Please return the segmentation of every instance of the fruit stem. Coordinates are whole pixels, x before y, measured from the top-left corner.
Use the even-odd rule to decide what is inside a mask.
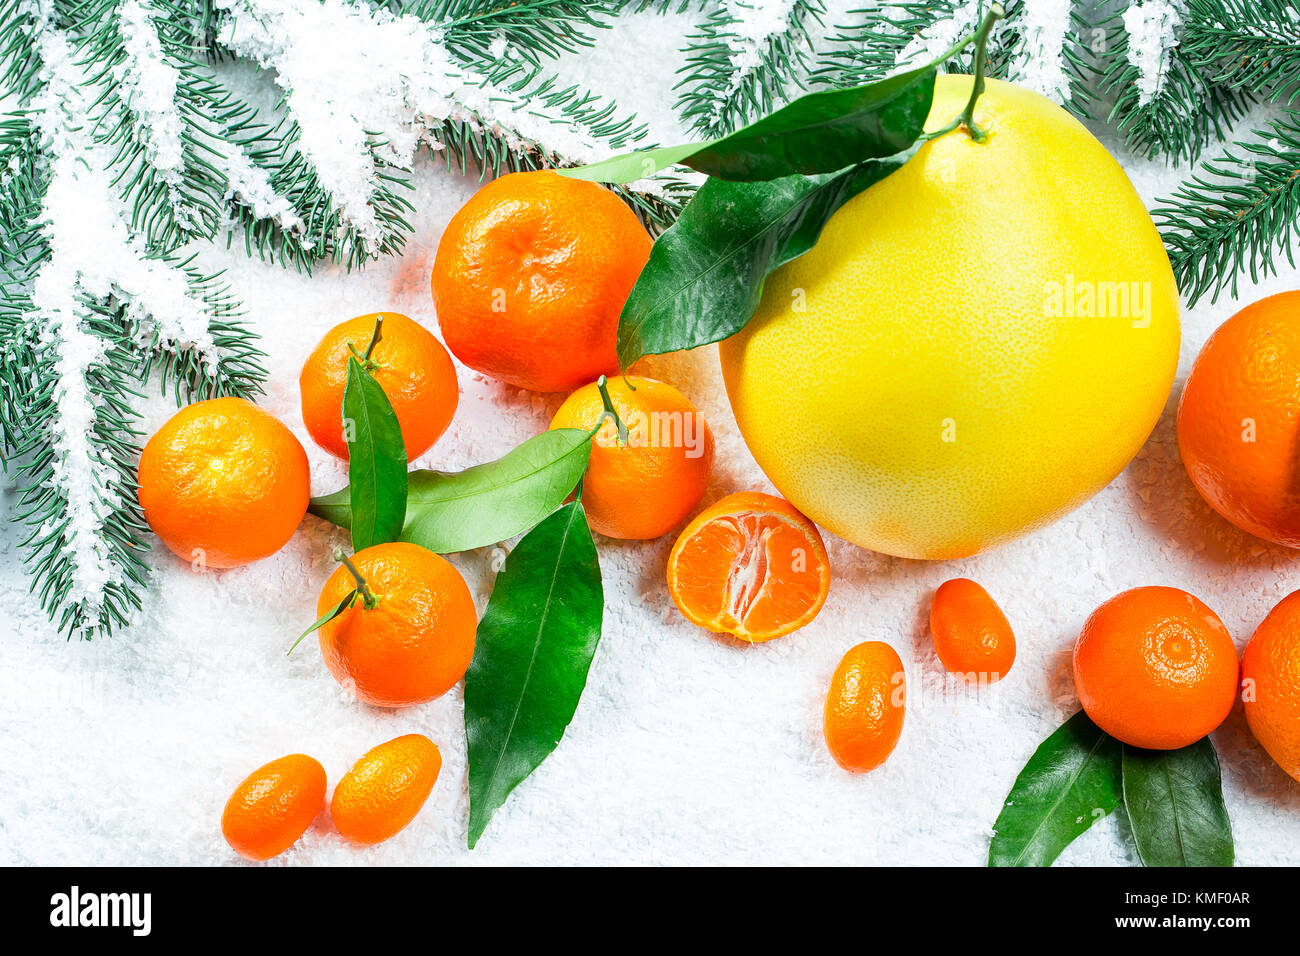
[[[365,609],[372,609],[379,603],[379,599],[371,591],[366,580],[349,557],[345,554],[341,548],[335,548],[333,554],[334,559],[342,564],[354,578],[357,590],[362,596]]]
[[[950,123],[941,129],[923,136],[922,140],[931,140],[962,127],[966,129],[974,142],[981,143],[987,138],[988,132],[975,124],[974,113],[976,102],[985,89],[985,80],[988,39],[994,24],[1005,17],[1005,9],[1001,3],[994,2],[973,36],[968,36],[937,60],[936,64],[945,62],[962,49],[974,39],[976,46],[974,61],[975,69],[971,95],[963,111]]]
[[[606,418],[612,418],[616,427],[618,446],[625,446],[628,442],[629,435],[626,427],[617,414],[608,391],[606,375],[601,375],[597,382],[597,386],[604,408],[601,421],[597,426],[598,430]]]
[[[349,342],[349,350],[369,373],[380,367],[378,363],[372,359],[372,353],[382,338],[382,332],[383,314],[377,314],[371,338],[363,354],[358,354]]]

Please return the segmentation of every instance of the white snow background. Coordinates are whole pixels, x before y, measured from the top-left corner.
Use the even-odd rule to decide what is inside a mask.
[[[228,864],[240,862],[220,836],[219,817],[230,790],[251,770],[285,753],[305,752],[322,760],[332,785],[364,750],[404,732],[425,732],[440,746],[445,764],[432,796],[413,824],[389,842],[364,850],[343,843],[324,814],[298,844],[271,864],[983,864],[993,822],[1019,769],[1044,737],[1077,709],[1069,653],[1084,618],[1103,600],[1131,586],[1165,584],[1189,589],[1218,612],[1242,648],[1270,607],[1300,584],[1300,555],[1238,532],[1200,501],[1178,461],[1173,416],[1183,377],[1208,334],[1241,306],[1271,292],[1300,287],[1300,271],[1283,267],[1280,277],[1185,312],[1180,377],[1153,437],[1129,468],[1088,504],[1050,528],[970,560],[935,564],[888,558],[827,536],[833,572],[829,601],[815,623],[789,637],[751,648],[720,640],[682,620],[665,592],[664,567],[673,536],[645,544],[598,539],[606,592],[605,632],[578,712],[555,753],[514,793],[472,853],[465,848],[467,806],[461,688],[428,705],[393,712],[361,706],[328,675],[312,640],[287,659],[284,650],[310,621],[342,533],[311,516],[281,553],[244,569],[199,574],[158,546],[144,612],[131,630],[94,643],[64,643],[28,594],[14,524],[0,538],[0,864]],[[476,180],[447,172],[425,156],[416,175],[416,232],[404,255],[353,274],[323,267],[311,278],[214,248],[202,253],[203,264],[225,268],[268,352],[272,378],[262,404],[298,434],[311,459],[314,494],[344,484],[344,467],[314,445],[301,425],[296,375],[324,330],[359,313],[398,310],[436,330],[428,282],[437,241],[450,216],[476,189]],[[882,769],[856,777],[837,768],[821,740],[822,703],[829,676],[845,649],[870,638],[893,644],[908,667],[908,709],[901,744]],[[1238,706],[1215,736],[1240,864],[1300,863],[1300,788],[1253,742]],[[619,25],[568,64],[647,122],[659,142],[680,141],[670,92],[688,19],[647,15]],[[1006,680],[976,693],[943,673],[924,625],[933,588],[956,575],[974,577],[999,600],[1016,630],[1019,658]],[[461,405],[449,432],[416,466],[456,469],[497,457],[545,427],[562,396],[535,396],[460,368]],[[771,489],[744,446],[727,405],[713,348],[652,361],[651,371],[681,388],[707,415],[718,441],[717,464],[706,502],[738,489]],[[1076,840],[1061,864],[1136,864],[1118,812]],[[1156,163],[1131,161],[1106,137],[1149,205],[1172,189],[1182,175]],[[491,548],[453,556],[483,608],[504,550]],[[169,399],[151,396],[143,428],[149,434],[174,411]],[[2,504],[11,512],[16,492],[6,484]]]

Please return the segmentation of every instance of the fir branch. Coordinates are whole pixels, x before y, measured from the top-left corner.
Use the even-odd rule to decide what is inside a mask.
[[[1210,81],[1233,89],[1261,93],[1270,101],[1293,102],[1300,89],[1300,23],[1294,3],[1284,0],[1188,0],[1182,52],[1193,66],[1210,74]]]
[[[795,89],[804,89],[812,42],[809,31],[814,24],[820,24],[825,11],[823,0],[787,0],[788,10],[783,22],[761,35],[747,36],[744,23],[753,16],[753,5],[747,0],[727,0],[687,39],[686,64],[679,72],[684,75],[675,88],[681,89],[677,105],[681,118],[703,137],[715,137],[731,131],[755,116],[765,113],[788,98]]]
[[[850,21],[836,27],[810,76],[810,85],[840,88],[876,81],[905,66],[919,66],[944,53],[963,36],[973,32],[984,17],[991,0],[938,0],[934,2],[904,2],[881,4],[849,11]],[[1003,0],[1006,16],[996,24],[989,38],[986,67],[987,75],[1005,78],[1021,42],[1019,22],[1024,0]],[[949,72],[972,72],[974,51],[962,50],[942,65]]]
[[[1117,12],[1100,25],[1108,31],[1107,48],[1110,65],[1103,70],[1098,85],[1104,94],[1114,98],[1115,102],[1108,119],[1122,135],[1127,146],[1136,153],[1149,158],[1164,156],[1176,165],[1195,159],[1208,144],[1222,140],[1228,130],[1243,117],[1253,101],[1249,91],[1231,89],[1208,81],[1179,45],[1168,50],[1165,71],[1155,92],[1145,101],[1139,86],[1140,72],[1129,58],[1131,40],[1122,21],[1122,12]]]
[[[1289,264],[1295,266],[1292,241],[1300,211],[1300,114],[1290,112],[1271,123],[1268,130],[1255,132],[1261,141],[1239,142],[1223,158],[1202,162],[1197,171],[1151,213],[1166,245],[1180,290],[1191,305],[1209,293],[1213,302],[1226,287],[1235,297],[1240,275],[1245,271],[1254,282],[1277,271],[1275,253],[1283,251]]]
[[[196,38],[182,29],[181,11],[170,0],[124,0],[87,30],[77,52],[88,83],[98,88],[91,131],[97,142],[115,151],[109,167],[131,213],[131,224],[151,249],[172,250],[194,238],[213,238],[223,218],[226,180],[213,160],[220,156],[207,114],[219,104],[220,89],[198,65],[185,59]]]
[[[443,41],[452,53],[467,61],[484,63],[501,59],[494,49],[507,44],[510,52],[536,66],[545,58],[552,58],[593,44],[591,30],[605,27],[627,4],[626,0],[404,0],[394,5],[396,12],[413,15],[425,21],[438,24],[443,34]]]
[[[25,404],[28,440],[19,451],[24,461],[17,475],[21,486],[14,521],[30,530],[21,542],[33,592],[59,631],[89,639],[125,625],[140,606],[140,594],[147,570],[143,559],[147,529],[135,493],[135,463],[139,453],[137,418],[128,401],[135,393],[121,386],[134,372],[135,359],[122,305],[80,296],[70,314],[42,316],[49,323],[33,351],[34,375]],[[80,353],[88,344],[99,351],[95,359],[73,370],[64,355]],[[66,417],[71,403],[79,415],[72,421]]]
[[[44,30],[50,11],[40,9],[28,0],[0,0],[0,80],[10,95],[25,103],[33,96],[40,85],[41,60],[35,52],[36,38]]]

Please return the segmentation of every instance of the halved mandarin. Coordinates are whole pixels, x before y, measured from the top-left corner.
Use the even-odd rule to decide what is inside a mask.
[[[669,555],[667,573],[669,592],[682,614],[698,626],[754,643],[781,637],[811,622],[822,608],[828,594],[830,574],[827,552],[816,526],[784,499],[759,492],[739,492],[724,498],[699,514],[682,532]]]

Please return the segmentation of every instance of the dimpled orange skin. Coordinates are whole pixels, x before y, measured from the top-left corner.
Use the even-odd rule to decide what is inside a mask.
[[[238,854],[250,860],[263,861],[282,853],[295,843],[309,827],[324,805],[327,782],[324,768],[314,758],[301,754],[292,754],[263,765],[240,783],[226,803],[221,822],[223,837]]]
[[[1267,616],[1257,629],[1242,656],[1242,675],[1245,716],[1255,738],[1286,773],[1300,782],[1300,590],[1284,598]]]
[[[420,456],[435,444],[451,423],[458,403],[459,391],[454,364],[443,345],[424,327],[400,313],[383,313],[381,339],[370,356],[380,366],[371,372],[390,402],[399,421],[408,461]],[[299,379],[303,420],[310,435],[321,447],[340,458],[349,458],[343,431],[342,406],[351,346],[358,354],[364,354],[374,330],[376,314],[368,314],[343,322],[328,331],[306,360]]]
[[[613,193],[593,183],[563,177],[552,171],[511,173],[485,185],[452,217],[439,243],[430,283],[442,333],[448,348],[467,366],[510,384],[538,391],[568,391],[618,370],[615,349],[617,323],[622,307],[651,250],[651,238],[629,207]]]
[[[998,681],[1010,671],[1016,657],[1016,644],[1013,631],[1003,611],[981,585],[969,579],[959,578],[945,582],[937,590],[930,610],[930,627],[933,644],[937,654],[946,670],[969,680],[990,683]]]
[[[616,425],[609,420],[596,435],[583,485],[583,505],[592,528],[603,535],[621,539],[649,539],[661,536],[683,523],[702,498],[708,483],[714,458],[714,439],[706,421],[681,392],[667,384],[643,377],[629,377],[633,391],[621,376],[607,383],[612,405],[628,430],[627,444],[618,445]],[[596,384],[589,384],[571,394],[556,412],[549,428],[573,428],[589,431],[600,421],[604,408]]]
[[[1188,376],[1178,411],[1178,438],[1181,457],[1195,486],[1208,504],[1229,521],[1253,535],[1293,548],[1300,548],[1300,290],[1270,296],[1244,308],[1225,322],[1207,341]]]
[[[367,609],[359,596],[353,606],[317,630],[322,656],[332,675],[366,704],[392,708],[421,703],[441,696],[463,677],[473,656],[477,618],[473,599],[462,576],[446,559],[417,545],[399,542],[374,545],[351,557],[379,604]],[[342,565],[327,580],[318,599],[318,616],[324,616],[355,587],[355,580]]]
[[[844,654],[832,677],[824,709],[824,736],[831,754],[840,766],[851,773],[864,773],[881,765],[895,749],[903,728],[906,685],[902,662],[894,649],[884,642],[872,641],[857,645]]]
[[[419,734],[408,734],[376,746],[361,757],[338,783],[331,798],[330,812],[334,823],[340,834],[349,841],[363,845],[372,845],[390,838],[407,826],[422,808],[438,778],[442,762],[438,747],[428,738]]]
[[[138,471],[139,499],[147,522],[169,550],[186,560],[214,568],[237,567],[271,555],[287,543],[305,515],[310,496],[310,476],[306,453],[297,439],[278,419],[242,398],[222,398],[194,403],[180,410],[149,439],[141,455]]]
[[[1140,587],[1121,593],[1098,608],[1087,621],[1075,645],[1073,657],[1075,685],[1086,713],[1101,730],[1134,747],[1159,750],[1179,749],[1198,741],[1218,727],[1230,712],[1236,694],[1239,670],[1237,653],[1229,633],[1215,613],[1191,594],[1172,587]]]

